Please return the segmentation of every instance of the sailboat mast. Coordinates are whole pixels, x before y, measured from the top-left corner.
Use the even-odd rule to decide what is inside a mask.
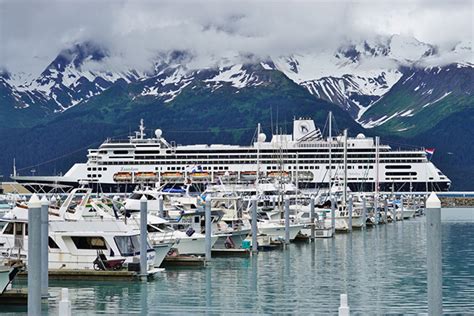
[[[331,194],[332,186],[332,113],[330,110],[329,115],[329,195]]]
[[[376,136],[375,140],[376,144],[376,164],[375,169],[376,174],[375,181],[375,192],[376,196],[378,196],[379,190],[379,143],[380,141],[379,136]]]
[[[260,168],[260,139],[261,127],[260,123],[258,123],[257,130],[257,163],[256,182],[256,190],[258,195],[259,180]]]
[[[344,187],[343,198],[345,205],[347,202],[347,160],[347,137],[348,139],[347,133],[347,129],[345,129],[344,132]]]

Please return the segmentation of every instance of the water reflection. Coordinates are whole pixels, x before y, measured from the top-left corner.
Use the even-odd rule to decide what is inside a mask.
[[[348,293],[351,312],[358,314],[379,314],[396,313],[403,314],[426,313],[426,225],[423,217],[394,224],[384,225],[350,234],[338,234],[333,240],[318,239],[308,244],[291,244],[287,250],[260,253],[249,258],[214,258],[212,264],[204,269],[168,269],[149,282],[65,282],[51,281],[51,291],[58,294],[61,287],[69,287],[74,314],[98,313],[107,314],[215,314],[232,313],[249,314],[253,313],[304,314],[336,314],[340,293]],[[472,220],[467,223],[456,212],[455,220],[443,222],[443,300],[445,313],[468,313],[474,309],[474,209],[466,213]],[[50,299],[49,314],[57,313],[57,299]]]

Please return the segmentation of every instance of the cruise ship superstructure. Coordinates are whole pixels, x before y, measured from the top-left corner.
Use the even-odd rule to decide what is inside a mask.
[[[34,184],[59,184],[75,186],[82,182],[90,183],[96,189],[105,192],[121,192],[133,190],[140,183],[210,183],[222,180],[240,182],[248,182],[255,181],[259,169],[259,177],[285,177],[297,182],[300,187],[328,187],[330,181],[343,181],[347,174],[347,185],[354,191],[374,191],[377,186],[380,191],[443,191],[449,189],[451,182],[428,158],[423,148],[406,150],[394,149],[387,145],[378,144],[378,138],[365,137],[362,133],[355,137],[339,136],[324,137],[311,119],[303,118],[293,120],[293,134],[283,135],[273,135],[268,142],[264,133],[258,133],[252,145],[246,146],[214,144],[210,145],[177,145],[166,140],[158,128],[152,137],[146,137],[144,124],[142,119],[138,132],[124,140],[108,139],[97,149],[89,149],[87,163],[77,163],[63,176],[42,177],[38,176],[13,176],[19,182]]]

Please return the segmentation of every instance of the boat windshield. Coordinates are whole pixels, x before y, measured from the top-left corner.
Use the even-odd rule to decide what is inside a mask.
[[[118,236],[114,237],[114,239],[120,252],[122,256],[132,256],[139,255],[140,253],[140,244],[139,235],[133,235],[131,236]],[[152,249],[150,245],[147,242],[147,246],[148,250]]]
[[[130,199],[135,200],[140,200],[142,196],[142,194],[138,193],[133,193],[130,197]]]

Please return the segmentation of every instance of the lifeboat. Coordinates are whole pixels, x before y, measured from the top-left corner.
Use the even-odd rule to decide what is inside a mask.
[[[181,179],[183,178],[183,174],[180,172],[165,172],[161,174],[162,179],[166,179],[171,180]]]
[[[157,181],[157,173],[153,172],[139,172],[135,173],[135,180],[140,182],[141,181]]]
[[[210,174],[207,172],[193,172],[189,174],[189,177],[194,180],[206,180],[210,179]]]
[[[114,174],[113,178],[115,182],[131,182],[132,178],[132,173],[130,172],[118,172]]]
[[[289,173],[285,171],[270,171],[272,172],[268,172],[267,176],[273,178],[289,178]]]

